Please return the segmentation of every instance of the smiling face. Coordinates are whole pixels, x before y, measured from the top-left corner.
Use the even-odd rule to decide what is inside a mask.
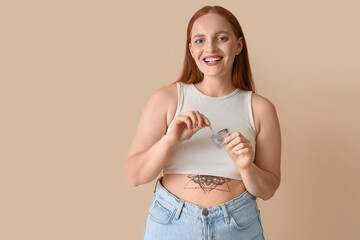
[[[242,37],[238,38],[236,37],[231,25],[225,18],[218,14],[214,13],[207,13],[196,20],[193,25],[191,32],[191,42],[189,43],[189,47],[191,54],[194,59],[196,64],[200,71],[204,74],[204,78],[209,77],[229,77],[231,78],[233,62],[236,54],[239,54],[242,48]]]

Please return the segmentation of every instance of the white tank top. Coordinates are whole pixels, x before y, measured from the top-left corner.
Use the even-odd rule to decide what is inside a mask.
[[[248,139],[249,139],[253,147],[255,154],[255,143],[256,133],[252,113],[251,103],[252,91],[248,91],[237,89],[225,96],[219,97],[211,97],[202,93],[192,84],[188,84],[177,82],[178,103],[175,115],[181,114],[188,111],[198,111],[206,116],[210,121],[214,133],[226,128],[232,133],[238,131]],[[216,147],[211,138],[212,132],[208,126],[197,131],[190,139],[183,142],[179,145],[173,156],[168,162],[164,168],[164,174],[185,174],[208,175],[217,176],[241,180],[241,176],[237,166],[229,156],[226,150],[226,146],[220,149]],[[172,127],[171,121],[168,130]]]

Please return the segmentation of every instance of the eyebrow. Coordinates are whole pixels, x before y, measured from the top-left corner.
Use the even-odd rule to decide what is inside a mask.
[[[215,35],[224,34],[224,33],[227,34],[231,34],[229,32],[225,31],[220,31],[216,33],[215,34]],[[191,38],[193,39],[198,37],[202,37],[206,35],[202,34],[196,34],[196,35]]]

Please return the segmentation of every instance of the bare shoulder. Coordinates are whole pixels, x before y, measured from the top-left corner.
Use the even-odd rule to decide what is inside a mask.
[[[257,131],[258,134],[261,129],[261,126],[270,121],[277,121],[277,114],[276,109],[273,103],[268,99],[258,94],[254,93],[253,92],[252,101],[252,107],[254,120]]]
[[[161,105],[163,108],[165,112],[166,123],[167,125],[168,126],[174,117],[176,112],[177,104],[177,87],[176,83],[173,83],[162,87],[155,91],[150,101],[154,101],[153,105],[157,106]]]
[[[258,94],[254,93],[253,92],[252,102],[252,106],[255,112],[256,111],[261,111],[259,112],[267,111],[267,113],[272,112],[276,112],[275,106],[273,104],[270,100]]]
[[[168,101],[173,99],[173,97],[176,101],[177,92],[177,88],[176,83],[172,83],[172,84],[167,85],[160,88],[155,91],[152,97],[153,98],[159,100]]]
[[[177,90],[176,83],[173,83],[162,87],[158,89],[153,93],[149,99],[145,108],[145,110],[153,111],[157,112],[161,111],[162,112],[164,117],[167,117],[168,113],[168,111],[172,109],[174,104],[176,109],[177,101]]]
[[[129,156],[135,153],[143,151],[147,149],[157,141],[165,134],[167,127],[167,120],[170,109],[174,108],[172,106],[175,102],[175,109],[177,103],[176,84],[171,84],[160,88],[155,91],[149,99],[141,115],[135,135],[131,146],[129,152]]]

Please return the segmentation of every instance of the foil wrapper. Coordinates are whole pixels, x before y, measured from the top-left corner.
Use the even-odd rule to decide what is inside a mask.
[[[229,131],[226,127],[225,129],[220,130],[219,132],[213,135],[212,136],[211,138],[213,142],[218,149],[220,149],[225,146],[224,141],[223,143],[224,139]]]

